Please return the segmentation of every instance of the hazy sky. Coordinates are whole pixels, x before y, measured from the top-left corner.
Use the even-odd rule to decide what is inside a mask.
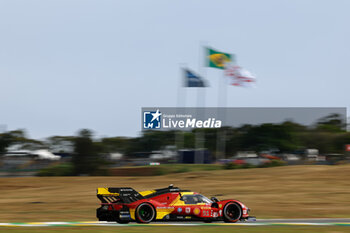
[[[92,128],[98,136],[136,136],[140,133],[141,107],[176,107],[180,75],[179,64],[186,63],[189,67],[204,75],[211,87],[207,88],[205,106],[218,106],[218,84],[222,74],[221,70],[199,67],[203,59],[199,46],[204,43],[222,51],[236,54],[239,64],[257,75],[257,88],[251,89],[235,87],[227,87],[227,107],[350,107],[348,92],[350,84],[350,13],[350,1],[346,0],[242,0],[238,1],[186,0],[167,1],[163,0],[109,0],[0,0],[0,124],[6,124],[8,130],[25,128],[31,137],[41,138],[53,135],[73,135],[81,128]],[[187,106],[196,106],[196,88],[187,91]]]

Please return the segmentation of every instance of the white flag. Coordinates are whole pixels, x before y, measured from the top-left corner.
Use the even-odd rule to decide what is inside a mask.
[[[249,87],[254,85],[256,81],[256,79],[254,75],[249,71],[239,66],[231,64],[226,64],[224,72],[225,72],[225,76],[229,77],[231,80],[231,85],[236,86]]]

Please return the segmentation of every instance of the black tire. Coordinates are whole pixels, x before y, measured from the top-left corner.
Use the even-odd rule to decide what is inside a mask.
[[[115,221],[120,224],[126,224],[130,222],[128,219],[120,219],[120,212],[119,211],[115,213]]]
[[[147,203],[141,203],[136,209],[135,214],[135,218],[138,223],[150,223],[156,216],[156,212],[154,208],[151,204]]]
[[[242,215],[242,210],[239,204],[232,202],[228,202],[223,209],[223,218],[225,222],[232,222],[230,223],[236,222],[241,219]]]
[[[127,224],[130,222],[126,220],[120,220],[119,217],[116,221],[117,223],[122,224]]]

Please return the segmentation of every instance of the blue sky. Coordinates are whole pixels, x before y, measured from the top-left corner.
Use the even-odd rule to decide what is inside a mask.
[[[205,76],[211,86],[205,90],[205,101],[199,101],[201,105],[213,107],[218,106],[218,83],[223,74],[221,70],[202,67],[203,55],[199,46],[206,44],[225,52],[236,54],[238,63],[257,75],[257,88],[227,87],[227,107],[349,107],[348,95],[350,50],[349,44],[350,38],[349,15],[350,1],[292,0],[261,0],[234,1],[180,0],[176,1],[154,0],[130,0],[126,1],[108,0],[0,0],[0,125],[7,125],[8,130],[25,128],[31,137],[41,138],[53,135],[72,135],[82,128],[89,128],[95,131],[97,136],[136,136],[140,133],[141,107],[176,107],[181,74],[179,68],[182,63]],[[195,88],[186,92],[187,106],[196,106],[198,101]]]

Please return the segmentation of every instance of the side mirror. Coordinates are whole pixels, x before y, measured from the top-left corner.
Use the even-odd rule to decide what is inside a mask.
[[[211,201],[212,201],[215,203],[220,201],[215,197],[211,197]]]

